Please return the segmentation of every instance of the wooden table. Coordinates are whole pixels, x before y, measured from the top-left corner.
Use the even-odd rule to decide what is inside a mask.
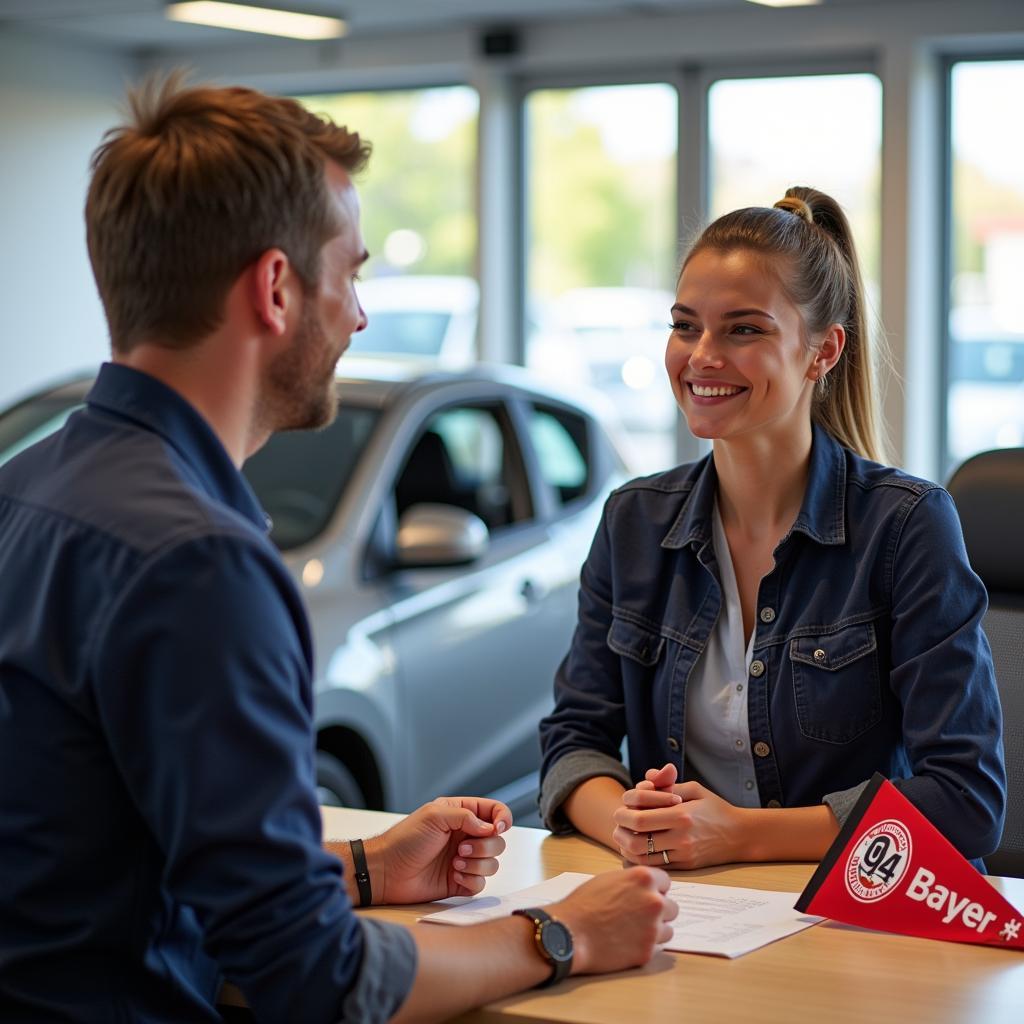
[[[520,994],[458,1018],[461,1024],[551,1021],[579,1024],[730,1024],[817,1024],[1024,1024],[1024,953],[1015,951],[896,936],[826,922],[734,960],[690,954],[661,953],[643,968],[606,976],[571,979],[549,991]],[[565,871],[596,872],[621,868],[620,858],[591,841],[577,837],[556,838],[538,829],[512,828],[499,872],[484,891],[496,894],[513,891]],[[800,892],[814,870],[811,864],[739,865],[672,874],[676,878],[773,890]],[[378,834],[401,816],[388,814],[324,808],[324,838],[345,839]],[[359,912],[409,925],[435,905],[374,909]],[[1024,878],[992,880],[1013,905],[1024,910]]]

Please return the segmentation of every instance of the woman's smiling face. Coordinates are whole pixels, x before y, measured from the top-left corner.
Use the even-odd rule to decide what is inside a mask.
[[[777,276],[767,269],[764,258],[747,250],[720,251],[705,249],[691,257],[681,275],[672,312],[672,330],[666,350],[666,367],[675,397],[695,437],[727,439],[755,433],[783,434],[808,430],[814,381],[824,368],[819,366],[821,351],[808,346],[799,309],[788,299]]]

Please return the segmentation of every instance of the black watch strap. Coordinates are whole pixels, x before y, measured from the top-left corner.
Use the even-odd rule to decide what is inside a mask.
[[[372,905],[372,890],[363,841],[356,839],[350,841],[350,845],[359,897],[359,906],[364,907]]]
[[[545,988],[558,983],[569,975],[572,967],[573,953],[572,935],[567,927],[540,908],[524,908],[513,910],[512,914],[526,917],[534,923],[534,939],[539,952],[552,966],[551,975],[535,987]],[[553,940],[557,932],[557,942]]]

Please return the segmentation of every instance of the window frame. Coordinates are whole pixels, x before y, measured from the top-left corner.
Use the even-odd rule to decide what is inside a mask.
[[[870,74],[879,80],[883,102],[886,85],[879,55],[868,48],[788,62],[783,58],[744,64],[740,58],[712,58],[704,62],[660,63],[647,70],[624,69],[611,73],[585,69],[563,74],[543,73],[519,76],[515,80],[515,99],[518,115],[517,185],[515,199],[519,223],[515,239],[516,299],[519,321],[516,338],[516,361],[522,366],[525,362],[527,324],[529,212],[527,130],[527,99],[534,91],[646,84],[667,84],[675,89],[677,100],[677,136],[675,208],[672,212],[682,244],[708,222],[711,200],[709,99],[711,86],[717,81],[850,74]],[[711,443],[691,436],[681,415],[676,416],[675,460],[679,462],[695,460],[710,451]],[[684,139],[696,140],[696,145],[681,145]],[[885,287],[884,279],[879,282],[880,297]]]
[[[649,69],[623,68],[612,73],[590,69],[561,73],[541,73],[517,76],[514,80],[514,98],[517,114],[516,184],[514,202],[518,222],[514,239],[515,285],[514,298],[517,320],[514,342],[516,365],[526,366],[526,358],[529,290],[528,263],[529,226],[527,100],[532,92],[638,85],[667,85],[675,90],[677,117],[676,131],[677,143],[673,219],[678,226],[688,202],[701,186],[700,174],[694,175],[687,159],[689,151],[679,146],[683,128],[687,124],[690,111],[683,106],[693,91],[690,86],[693,78],[692,68],[687,65],[660,63]],[[703,452],[698,451],[681,415],[677,411],[675,423],[675,462],[686,461],[699,457]],[[701,120],[701,138],[705,135],[706,123]],[[706,143],[702,141],[699,149],[706,153]]]
[[[947,481],[959,464],[952,454],[949,435],[949,401],[952,382],[952,334],[950,327],[953,276],[955,271],[954,179],[953,124],[953,78],[955,66],[963,64],[1024,62],[1024,46],[1020,50],[978,51],[949,51],[940,56],[942,91],[940,105],[942,121],[940,132],[941,150],[939,163],[941,170],[940,197],[940,251],[938,257],[940,268],[939,392],[937,396],[938,429],[936,456],[941,478]]]
[[[681,60],[661,49],[649,68],[635,52],[616,67],[604,50],[577,62],[568,73],[542,46],[535,59],[464,64],[459,68],[430,64],[295,72],[276,78],[277,87],[299,95],[402,91],[460,85],[476,88],[480,101],[481,141],[476,154],[484,170],[497,160],[508,163],[513,184],[500,180],[497,193],[477,174],[478,258],[491,269],[476,268],[478,281],[501,277],[503,323],[481,317],[478,350],[521,366],[525,347],[525,159],[523,129],[525,96],[536,89],[594,87],[662,81],[677,88],[681,146],[677,158],[677,222],[707,210],[706,178],[710,150],[706,120],[708,84],[723,79],[870,72],[880,80],[883,97],[883,141],[881,270],[879,312],[892,342],[893,368],[904,379],[884,389],[883,412],[894,443],[893,461],[935,479],[948,467],[949,315],[950,149],[948,144],[951,66],[960,62],[1021,60],[1021,35],[1007,30],[998,17],[991,31],[962,16],[943,19],[929,30],[911,23],[901,8],[896,35],[874,30],[850,37],[842,11],[823,17],[823,39],[816,41],[797,31],[790,45],[772,29],[773,55],[766,61],[742,40],[730,47],[717,38],[706,54],[684,45]],[[490,219],[482,212],[500,203],[517,230],[504,233],[499,259],[486,252],[497,243],[484,241]],[[495,102],[509,111],[516,130],[505,130],[497,147],[486,144],[482,134]],[[694,458],[702,452],[679,418],[677,458]],[[909,377],[916,360],[926,356],[933,368],[915,383]],[[910,188],[922,173],[929,180],[913,186],[919,201],[911,202]]]
[[[879,149],[879,263],[882,255],[884,171],[884,120],[885,82],[877,55],[868,50],[861,54],[855,52],[812,60],[803,59],[794,64],[774,60],[749,64],[739,68],[734,62],[710,62],[700,68],[698,79],[703,110],[701,185],[702,223],[710,222],[713,194],[711,178],[710,95],[712,86],[721,81],[731,81],[852,75],[871,75],[878,81],[880,90],[879,126],[881,131]],[[879,267],[878,308],[868,313],[876,312],[880,319],[884,291],[886,287],[884,276]],[[694,438],[692,444],[701,456],[712,450],[711,442]],[[880,381],[875,381],[880,414],[884,413]]]
[[[528,265],[530,196],[528,192],[529,164],[527,104],[529,95],[536,92],[639,85],[669,85],[676,91],[677,111],[682,104],[679,71],[668,65],[658,65],[651,71],[627,70],[612,74],[595,71],[581,71],[557,74],[541,74],[516,77],[514,87],[514,98],[517,114],[518,155],[515,206],[518,222],[514,243],[515,247],[516,283],[515,304],[518,311],[517,334],[515,340],[515,365],[525,366],[527,338],[529,287]],[[678,183],[680,158],[677,141],[676,178]],[[680,210],[677,197],[674,219],[678,223]]]
[[[479,87],[472,80],[447,77],[431,80],[418,77],[406,83],[392,81],[382,85],[371,84],[359,85],[350,84],[340,87],[336,84],[332,85],[330,75],[325,73],[324,88],[303,86],[281,89],[280,94],[304,104],[304,100],[310,96],[341,97],[351,95],[407,93],[454,88],[466,88],[473,91],[477,98],[477,126],[474,159],[468,169],[470,200],[470,209],[476,225],[476,233],[472,256],[465,276],[473,278],[480,285],[481,217],[481,189],[478,171],[481,158],[480,122],[483,116],[484,97]],[[480,350],[480,322],[478,314],[474,343],[478,357]],[[369,165],[372,174],[374,157],[371,153]],[[361,175],[356,175],[355,183],[358,190]],[[372,142],[372,128],[365,135]],[[371,261],[378,253],[370,252]]]

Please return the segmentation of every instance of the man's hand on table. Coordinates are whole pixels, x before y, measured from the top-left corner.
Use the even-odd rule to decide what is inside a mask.
[[[603,873],[586,882],[561,901],[546,907],[547,912],[567,926],[572,934],[574,943],[573,974],[594,974],[621,970],[642,965],[649,961],[658,948],[671,939],[673,922],[678,912],[678,905],[667,897],[671,879],[664,871],[654,868],[634,867],[626,870]]]
[[[498,859],[507,845],[501,835],[513,825],[510,808],[493,800],[468,797],[439,798],[413,812],[383,834],[363,841],[375,904],[405,904],[427,902],[454,896],[475,896],[483,890],[486,878],[498,872]],[[678,906],[668,898],[670,879],[664,871],[651,867],[637,867],[600,874],[545,909],[569,928],[574,940],[573,974],[597,974],[644,965],[671,937]],[[437,939],[436,945],[461,941],[464,936],[445,934],[464,930],[429,929],[417,933],[422,959],[425,938]],[[513,934],[524,927],[516,918],[491,923]],[[346,881],[352,872],[346,844],[336,850],[346,863]],[[534,968],[535,953],[531,939],[524,962]],[[507,991],[515,991],[525,986],[516,982]],[[479,1000],[469,1000],[465,1005],[477,1005]]]
[[[469,797],[442,797],[422,806],[382,835],[364,841],[373,894],[373,904],[402,904],[428,902],[454,896],[476,896],[484,887],[486,878],[498,872],[498,859],[507,845],[501,835],[512,826],[512,814],[507,806],[494,800]]]

